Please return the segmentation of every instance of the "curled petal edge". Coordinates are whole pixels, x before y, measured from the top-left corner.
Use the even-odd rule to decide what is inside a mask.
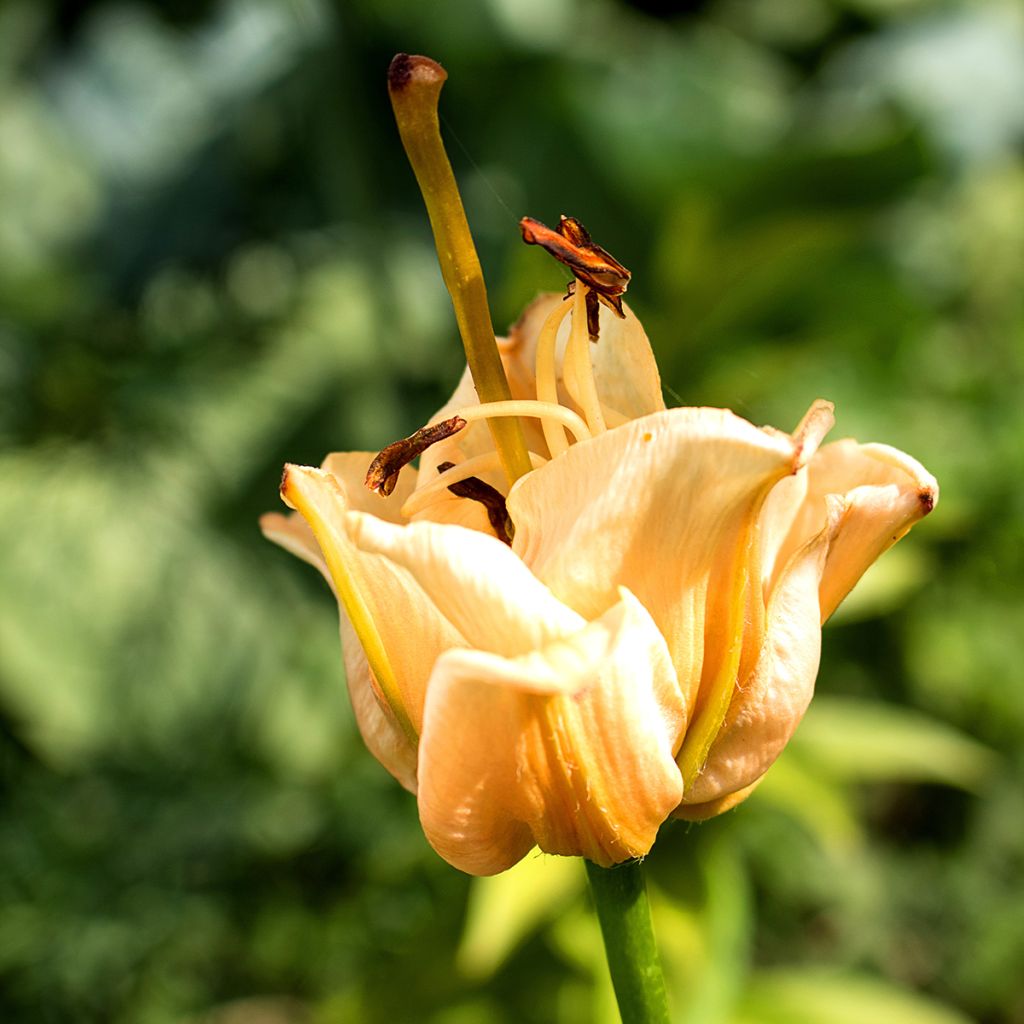
[[[659,827],[680,799],[683,784],[672,754],[684,728],[678,684],[663,639],[644,608],[625,591],[618,604],[596,620],[534,652],[510,659],[478,651],[454,650],[439,658],[430,682],[419,760],[419,809],[424,832],[436,851],[453,866],[475,875],[495,874],[512,866],[535,845],[547,853],[584,856],[605,866],[648,853]]]

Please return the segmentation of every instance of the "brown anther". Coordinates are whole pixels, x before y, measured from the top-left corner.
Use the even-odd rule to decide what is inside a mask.
[[[505,497],[495,488],[476,477],[470,477],[447,486],[448,490],[457,496],[476,501],[484,505],[487,512],[489,522],[499,540],[511,546],[514,527],[508,514]],[[438,473],[442,473],[454,467],[453,462],[444,462],[437,466]]]
[[[524,217],[520,222],[523,240],[529,244],[538,244],[571,271],[576,279],[588,288],[587,299],[588,332],[591,340],[596,342],[598,334],[598,299],[610,308],[621,318],[625,317],[621,297],[627,288],[632,274],[604,249],[593,242],[588,231],[577,219],[562,215],[557,231],[532,218]]]
[[[400,470],[432,445],[453,435],[465,427],[467,421],[457,415],[453,417],[422,428],[408,437],[388,445],[373,459],[366,474],[365,483],[367,488],[385,497],[393,493],[398,480]]]

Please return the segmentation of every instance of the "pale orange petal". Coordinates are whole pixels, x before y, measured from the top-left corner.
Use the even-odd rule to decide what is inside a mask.
[[[643,607],[625,592],[619,603],[597,621],[536,651],[512,660],[471,650],[453,651],[440,658],[430,682],[419,760],[419,807],[425,834],[438,853],[455,866],[474,875],[494,874],[514,865],[535,844],[548,853],[584,856],[605,866],[649,852],[661,824],[680,799],[683,784],[672,754],[684,727],[681,695],[663,640]]]
[[[379,686],[373,677],[364,653],[344,609],[340,609],[340,630],[348,692],[359,731],[370,753],[410,792],[416,793],[417,747],[405,733],[381,694]]]
[[[847,439],[822,447],[807,466],[806,492],[792,516],[792,523],[779,547],[776,574],[791,554],[823,528],[829,495],[843,497],[847,508],[830,549],[821,584],[820,600],[822,621],[828,618],[872,563],[932,509],[938,500],[938,485],[930,473],[913,458],[887,445],[860,443]]]
[[[619,585],[628,587],[647,608],[664,635],[689,705],[695,700],[704,662],[706,612],[719,596],[709,592],[712,582],[731,578],[736,550],[771,485],[798,468],[805,446],[786,435],[757,428],[724,409],[673,409],[636,420],[573,447],[564,455],[517,482],[507,504],[516,527],[514,549],[559,598],[591,620],[614,603]]]
[[[324,577],[333,591],[334,585],[325,561],[311,529],[302,517],[296,513],[283,514],[274,512],[263,514],[259,520],[261,530],[266,538],[317,569]]]
[[[600,308],[600,325],[599,340],[589,346],[597,393],[610,426],[665,409],[660,376],[649,341],[640,322],[628,305],[624,305],[625,319],[620,318],[603,304]]]
[[[599,399],[612,425],[665,409],[659,372],[647,337],[640,322],[628,306],[623,306],[627,318],[621,319],[601,305],[599,339],[589,350]],[[536,353],[538,336],[547,316],[566,300],[563,294],[542,294],[525,309],[519,321],[511,328],[507,339],[498,339],[514,398],[536,399]],[[568,386],[563,374],[563,364],[571,323],[566,319],[559,330],[556,354],[556,376],[560,401],[578,413],[582,411],[572,385]],[[538,447],[533,449],[544,454],[546,450]]]
[[[583,618],[559,601],[504,543],[489,535],[446,524],[419,522],[398,528],[355,513],[352,518],[352,540],[362,552],[384,559],[407,574],[471,647],[510,657],[530,651],[582,627]]]
[[[433,662],[442,651],[467,642],[439,612],[408,572],[383,557],[358,550],[350,534],[359,520],[370,519],[390,529],[402,529],[361,512],[351,512],[348,493],[337,477],[324,470],[288,465],[282,485],[282,495],[301,513],[312,529],[334,583],[334,587],[365,652],[374,678],[399,720],[404,714],[414,733],[419,733],[425,688]]]
[[[786,542],[794,521],[807,496],[809,471],[806,464],[797,472],[779,481],[766,498],[759,521],[761,563],[760,568],[763,593],[766,601],[776,572],[785,565],[779,559],[791,557],[798,546],[788,546]],[[818,399],[814,402],[792,435],[799,445],[809,442],[814,451],[834,424],[834,408],[833,403]],[[818,531],[813,531],[804,537],[802,543],[806,543]]]
[[[740,790],[702,804],[682,804],[673,813],[673,817],[692,822],[699,822],[707,820],[734,808],[747,799],[762,781],[763,776],[752,784]]]
[[[791,558],[769,600],[763,644],[753,669],[737,688],[727,714],[699,775],[683,797],[684,805],[710,803],[751,785],[770,767],[791,737],[812,698],[819,662],[821,637],[818,592],[830,541],[844,510],[839,499],[834,499],[829,526]]]
[[[386,497],[365,487],[365,477],[370,464],[378,453],[374,452],[337,452],[327,455],[320,467],[330,473],[339,481],[345,494],[348,507],[352,510],[367,512],[386,521],[398,523],[404,521],[399,510],[417,485],[418,477],[417,470],[411,466],[406,466],[401,469],[393,492]]]
[[[404,787],[415,793],[416,747],[400,726],[381,695],[379,686],[373,678],[367,659],[344,608],[339,602],[340,630],[347,687],[359,730],[370,752]],[[318,569],[334,591],[334,582],[312,530],[297,512],[289,514],[268,513],[260,518],[261,529],[268,538]]]

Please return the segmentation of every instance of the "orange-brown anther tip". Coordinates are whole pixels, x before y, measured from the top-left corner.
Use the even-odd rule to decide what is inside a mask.
[[[402,92],[414,79],[425,84],[433,82],[445,82],[447,74],[441,65],[429,57],[399,53],[391,61],[388,71],[388,87],[390,92]]]

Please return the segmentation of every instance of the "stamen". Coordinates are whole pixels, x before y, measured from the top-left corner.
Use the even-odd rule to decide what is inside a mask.
[[[447,489],[457,496],[479,502],[485,506],[490,524],[499,540],[511,546],[514,527],[508,515],[505,498],[498,490],[475,476],[471,476],[449,484]],[[438,472],[442,474],[456,465],[451,462],[445,462],[438,465]]]
[[[576,441],[588,440],[593,436],[586,422],[572,410],[558,404],[529,400],[511,400],[513,401],[494,402],[461,408],[455,415],[468,421],[485,420],[494,417],[510,416],[538,418],[542,421],[549,419],[559,422],[573,434]]]
[[[591,338],[596,341],[598,327],[595,304],[599,299],[621,318],[625,317],[621,297],[626,290],[631,276],[630,272],[604,249],[593,242],[588,231],[577,219],[562,215],[557,231],[552,230],[533,218],[523,217],[520,222],[523,240],[529,244],[538,244],[569,269],[578,281],[596,293],[597,299],[592,299],[588,307]]]
[[[588,427],[592,434],[602,433],[607,429],[596,387],[586,327],[587,308],[586,293],[590,290],[580,282],[575,291],[572,314],[572,324],[565,356],[565,370],[567,383],[572,382],[576,388],[573,396],[582,408]]]
[[[556,359],[557,337],[561,324],[570,311],[571,305],[561,301],[556,308],[548,315],[539,335],[536,350],[536,390],[538,399],[545,403],[558,405]],[[569,448],[563,427],[551,423],[546,419],[541,419],[541,425],[548,448],[552,457],[562,454]]]
[[[427,57],[399,54],[393,60],[388,73],[389,94],[402,142],[420,188],[430,220],[443,278],[449,291],[474,384],[482,403],[508,400],[512,396],[497,348],[481,266],[472,240],[458,188],[439,132],[438,107],[440,91],[448,75],[439,64]],[[521,425],[514,420],[488,425],[510,483],[531,470]]]
[[[387,445],[372,461],[365,477],[365,487],[383,496],[388,496],[393,492],[398,480],[400,470],[432,445],[451,436],[464,428],[467,423],[465,418],[456,415],[438,423],[421,428],[408,437]]]
[[[403,519],[408,520],[435,502],[437,498],[445,493],[450,485],[482,473],[499,469],[501,465],[497,452],[488,452],[469,458],[464,463],[454,464],[449,463],[453,468],[447,469],[442,476],[418,486],[401,507],[400,515]],[[532,451],[528,453],[534,470],[545,464],[547,460]]]

